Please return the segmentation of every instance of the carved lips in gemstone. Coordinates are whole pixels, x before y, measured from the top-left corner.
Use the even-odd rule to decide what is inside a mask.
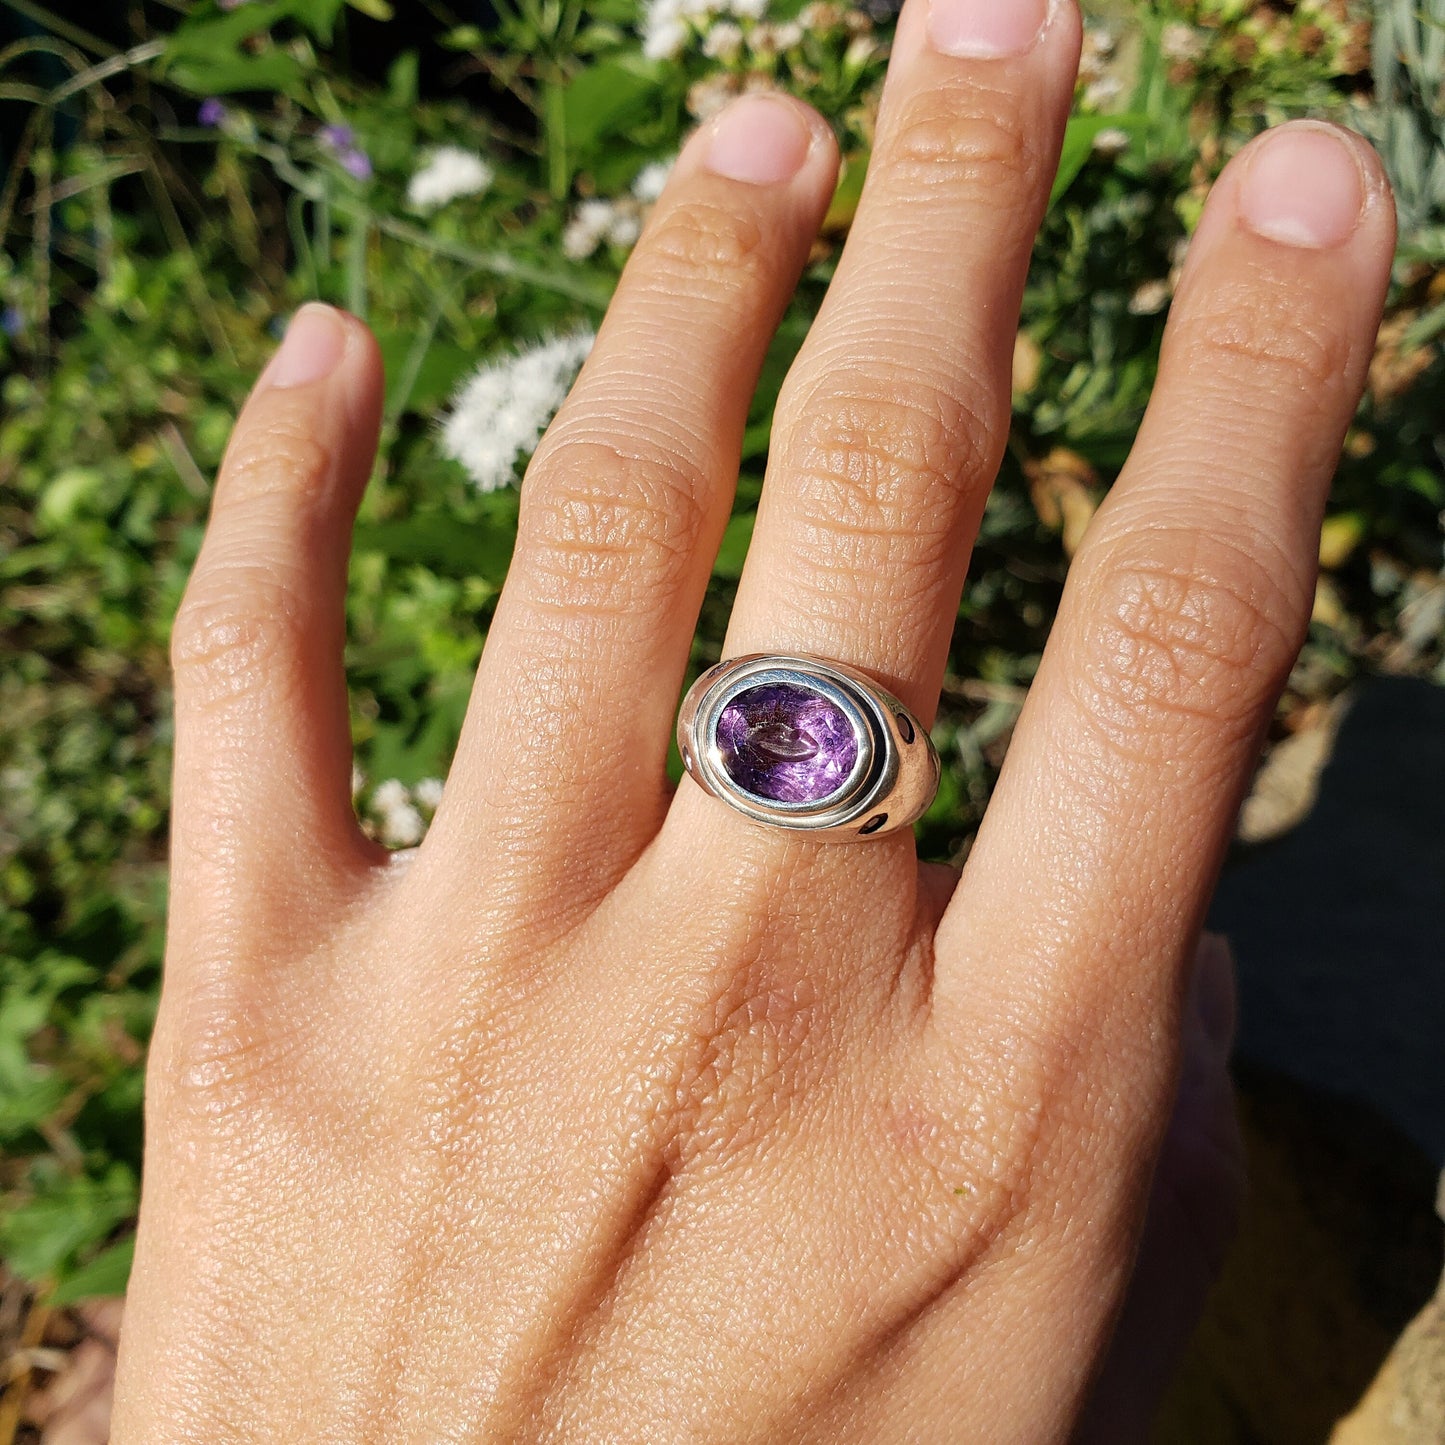
[[[715,732],[723,769],[740,789],[758,798],[787,803],[819,803],[837,793],[850,778],[858,758],[858,744],[847,714],[832,700],[799,684],[770,682],[740,691],[721,711]]]

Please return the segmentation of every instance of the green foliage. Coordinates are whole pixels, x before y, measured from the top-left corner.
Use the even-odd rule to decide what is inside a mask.
[[[167,641],[234,413],[294,304],[315,295],[364,314],[379,336],[389,375],[382,456],[355,535],[348,656],[363,813],[383,832],[370,784],[444,777],[517,527],[516,487],[483,493],[438,446],[437,422],[470,366],[599,318],[627,255],[625,228],[577,243],[575,223],[589,201],[634,224],[647,204],[630,191],[649,165],[672,157],[695,118],[753,84],[779,85],[817,104],[838,128],[846,167],[817,252],[769,356],[746,434],[737,499],[698,632],[697,664],[717,657],[727,608],[750,541],[778,390],[824,293],[862,188],[890,36],[863,14],[787,0],[705,43],[696,28],[644,51],[637,0],[516,0],[490,33],[454,24],[435,36],[450,64],[444,88],[424,89],[413,31],[385,0],[255,0],[229,11],[202,0],[121,54],[67,25],[0,55],[0,94],[25,101],[27,120],[0,195],[0,400],[0,1189],[0,1247],[11,1267],[69,1300],[122,1287],[140,1158],[140,1075],[159,982],[171,733]],[[1398,639],[1399,621],[1439,571],[1441,365],[1426,348],[1441,314],[1441,0],[1383,3],[1373,51],[1380,103],[1368,104],[1361,22],[1335,0],[1265,7],[1236,0],[1156,0],[1091,38],[1075,117],[1026,296],[1017,370],[1015,443],[984,520],[936,735],[946,762],[942,791],[920,834],[930,855],[959,856],[977,822],[1040,653],[1068,564],[1038,463],[1049,455],[1089,505],[1122,464],[1152,385],[1171,282],[1209,181],[1236,147],[1270,121],[1306,111],[1351,118],[1380,140],[1401,184],[1406,222],[1393,341],[1341,475],[1339,501],[1359,542],[1333,578],[1340,615],[1315,629],[1294,701],[1332,690]],[[494,172],[490,187],[435,206],[408,201],[408,182],[440,144],[477,152]],[[348,30],[357,15],[396,27],[396,60],[379,80],[349,66]],[[1411,667],[1438,667],[1440,638],[1416,639]]]

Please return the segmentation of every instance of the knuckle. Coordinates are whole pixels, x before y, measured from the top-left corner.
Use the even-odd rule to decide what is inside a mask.
[[[551,441],[524,484],[518,550],[533,600],[600,613],[633,612],[641,595],[665,607],[682,583],[704,522],[710,483],[702,469],[679,453],[632,452],[610,441],[562,434]]]
[[[947,397],[936,387],[922,386],[885,394],[881,391],[834,391],[809,397],[796,418],[785,425],[784,463],[793,479],[791,503],[802,544],[801,563],[827,573],[905,560],[914,565],[940,562],[952,549],[963,501],[986,485],[998,424],[983,407]]]
[[[1299,297],[1269,277],[1245,277],[1219,290],[1208,303],[1181,319],[1185,349],[1202,354],[1211,368],[1225,364],[1231,389],[1239,387],[1241,372],[1251,386],[1262,386],[1276,395],[1305,400],[1340,383],[1352,364],[1352,344],[1348,336],[1316,305],[1302,304]]]
[[[278,683],[304,648],[308,623],[300,597],[269,570],[228,567],[220,577],[194,580],[177,615],[171,635],[171,661],[179,694],[192,706],[204,709],[223,706]]]
[[[769,248],[758,220],[700,198],[680,201],[656,220],[638,257],[645,267],[663,273],[662,279],[676,275],[694,289],[700,285],[716,290],[735,291],[769,265]]]
[[[314,417],[300,410],[295,398],[272,399],[266,415],[254,424],[239,427],[225,461],[220,492],[226,502],[246,502],[274,496],[303,497],[311,494],[313,482],[331,473],[334,459],[331,450],[317,434]]]
[[[178,1026],[171,1018],[158,1033],[150,1069],[148,1091],[171,1123],[186,1121],[211,1131],[225,1132],[247,1126],[285,1086],[304,1044],[298,1025],[286,1021],[295,1017],[259,1003],[260,990],[244,990],[240,985],[223,989]]]
[[[692,1020],[681,1056],[671,1106],[672,1168],[697,1173],[721,1172],[783,1132],[794,1108],[810,1091],[823,1051],[818,1046],[819,1035],[827,1028],[825,1010],[816,989],[804,978],[785,980],[761,966],[746,971],[710,997]]]
[[[1016,96],[971,84],[965,88],[949,86],[905,101],[892,127],[885,154],[885,173],[904,196],[926,196],[937,188],[995,210],[1017,211],[1020,188],[1032,186],[1040,170],[1040,148]]]
[[[887,1121],[893,1145],[901,1157],[900,1172],[917,1194],[920,1218],[931,1222],[941,1265],[949,1278],[962,1275],[1016,1231],[1037,1198],[1061,1124],[1054,1115],[1059,1099],[1048,1065],[1014,1042],[992,1057],[979,1045],[963,1070],[950,1069],[943,1098],[980,1101],[959,1109],[938,1104],[940,1092],[936,1084],[919,1095],[905,1095],[891,1106]]]
[[[964,1050],[956,1032],[939,1035],[922,1088],[901,1093],[889,1116],[891,1138],[902,1155],[902,1172],[919,1192],[923,1217],[934,1222],[949,1275],[961,1275],[985,1256],[1027,1236],[1039,1211],[1051,1207],[1061,1175],[1070,1168],[1080,1138],[1097,1137],[1097,1099],[1086,1082],[1119,1065],[1101,1024],[1109,1012],[1084,996],[1076,1000],[1054,998],[1046,1006],[1019,1000],[1005,1011],[983,1011],[971,1017]],[[1030,966],[1021,956],[1017,966],[1021,974]]]
[[[1286,558],[1262,556],[1260,539],[1246,546],[1182,530],[1125,540],[1094,559],[1089,587],[1080,676],[1086,713],[1111,740],[1132,751],[1154,738],[1161,748],[1177,749],[1182,734],[1203,727],[1201,745],[1215,747],[1219,730],[1246,735],[1272,705],[1295,659],[1304,623],[1303,589],[1294,581]]]

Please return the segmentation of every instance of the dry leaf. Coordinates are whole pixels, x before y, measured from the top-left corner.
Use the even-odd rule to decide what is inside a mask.
[[[1365,529],[1363,519],[1356,513],[1346,513],[1327,518],[1322,526],[1319,553],[1320,566],[1328,570],[1337,569],[1347,561],[1363,538]]]
[[[1272,841],[1298,826],[1311,811],[1318,797],[1320,778],[1329,759],[1347,703],[1342,699],[1319,712],[1317,726],[1305,728],[1279,742],[1268,754],[1255,779],[1251,793],[1242,807],[1237,826],[1237,837],[1247,845]]]
[[[1041,522],[1047,527],[1061,531],[1065,553],[1071,557],[1075,555],[1100,501],[1098,474],[1083,457],[1065,448],[1055,448],[1045,459],[1026,463],[1025,472],[1029,483],[1031,499]]]
[[[1403,394],[1433,363],[1437,353],[1431,345],[1418,346],[1407,351],[1403,349],[1404,338],[1420,313],[1413,310],[1404,310],[1386,318],[1380,329],[1369,372],[1369,389],[1377,405],[1384,405]]]
[[[86,1328],[86,1336],[69,1352],[64,1364],[41,1390],[35,1391],[27,1402],[27,1418],[41,1429],[41,1445],[108,1445],[117,1349],[123,1302],[110,1299],[81,1307],[76,1313]]]
[[[1026,332],[1020,331],[1016,336],[1012,366],[1012,390],[1015,397],[1026,397],[1034,391],[1039,379],[1042,362],[1042,352],[1038,345]]]

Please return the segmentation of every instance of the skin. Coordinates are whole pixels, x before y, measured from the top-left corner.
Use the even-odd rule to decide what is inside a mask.
[[[362,324],[333,312],[335,366],[297,385],[264,376],[236,428],[175,640],[178,739],[171,937],[149,1076],[149,1156],[112,1433],[117,1445],[268,1442],[1137,1440],[1219,1260],[1239,1167],[1224,1065],[1232,1011],[1227,954],[1197,937],[1236,808],[1310,612],[1319,521],[1337,452],[1364,380],[1393,250],[1393,210],[1373,154],[1340,134],[1348,165],[1319,172],[1319,197],[1347,222],[1305,244],[1250,211],[1258,142],[1225,172],[1187,259],[1151,408],[1130,463],[1087,535],[985,824],[963,874],[920,864],[908,835],[845,846],[756,827],[685,780],[673,796],[663,763],[699,605],[729,508],[749,392],[835,181],[833,138],[802,106],[768,100],[774,176],[724,174],[712,125],[687,148],[633,258],[589,364],[527,473],[517,550],[441,809],[421,849],[390,857],[362,836],[353,814],[342,640],[349,525],[372,461],[382,384],[377,349]],[[971,544],[1007,437],[1010,357],[1022,286],[1070,101],[1081,27],[1068,3],[1020,55],[944,55],[913,0],[904,14],[867,191],[836,282],[782,395],[765,494],[724,652],[806,651],[863,666],[927,720],[933,715]]]

